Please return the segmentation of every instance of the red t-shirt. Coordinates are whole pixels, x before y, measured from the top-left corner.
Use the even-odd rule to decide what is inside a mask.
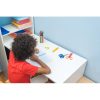
[[[15,58],[13,52],[11,51],[9,56],[8,71],[8,78],[11,83],[30,83],[30,78],[35,75],[38,70],[38,67],[36,66],[34,66],[30,64],[25,61],[19,61],[15,60]]]

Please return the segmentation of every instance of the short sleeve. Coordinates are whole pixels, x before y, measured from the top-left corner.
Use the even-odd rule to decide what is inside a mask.
[[[39,67],[31,65],[32,64],[26,63],[25,63],[23,67],[24,74],[30,75],[30,77],[34,76],[37,72]]]

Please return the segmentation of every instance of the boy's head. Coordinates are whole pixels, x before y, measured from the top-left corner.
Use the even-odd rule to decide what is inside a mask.
[[[33,53],[34,55],[35,50],[34,49],[36,46],[36,39],[35,39],[31,36],[27,34],[19,34],[21,35],[17,35],[16,39],[15,37],[13,44],[12,42],[12,50],[16,59],[22,61],[23,61],[30,57],[30,55],[31,57]]]

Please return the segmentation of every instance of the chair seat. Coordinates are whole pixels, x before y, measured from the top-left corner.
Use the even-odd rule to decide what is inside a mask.
[[[33,83],[46,83],[48,80],[49,79],[45,76],[43,75],[39,75],[35,77],[30,80],[32,84]]]

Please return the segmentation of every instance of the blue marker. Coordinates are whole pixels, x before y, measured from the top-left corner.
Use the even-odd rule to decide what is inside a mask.
[[[65,55],[61,54],[57,55],[61,58],[64,58]]]

